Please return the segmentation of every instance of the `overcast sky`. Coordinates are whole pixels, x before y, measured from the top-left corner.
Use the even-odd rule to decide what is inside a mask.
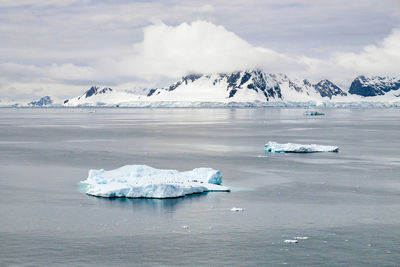
[[[56,96],[61,99],[79,95],[91,85],[108,86],[119,89],[132,89],[136,87],[163,86],[188,73],[227,72],[243,69],[259,67],[269,72],[282,72],[295,77],[308,78],[315,81],[326,77],[344,87],[348,87],[351,79],[360,74],[375,75],[400,75],[400,0],[332,0],[236,0],[200,1],[181,0],[154,1],[48,0],[0,0],[0,98],[33,99],[46,95]]]

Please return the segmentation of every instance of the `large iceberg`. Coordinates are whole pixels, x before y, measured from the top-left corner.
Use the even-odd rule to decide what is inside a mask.
[[[165,170],[153,168],[145,165],[127,165],[117,169],[108,171],[102,170],[89,170],[89,174],[87,179],[80,182],[85,186],[85,190],[88,195],[103,197],[118,197],[141,198],[174,198],[192,194],[213,191],[231,191],[228,187],[222,186],[222,177],[220,171],[209,168],[197,168],[190,171],[180,172],[176,170]]]
[[[338,152],[339,150],[340,149],[336,146],[329,146],[313,144],[307,144],[305,145],[301,144],[297,144],[291,143],[281,144],[274,142],[269,141],[266,145],[265,143],[265,151],[269,152],[284,153],[303,153],[324,152]]]

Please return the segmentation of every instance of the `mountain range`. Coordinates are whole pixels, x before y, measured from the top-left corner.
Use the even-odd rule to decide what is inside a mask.
[[[168,87],[147,89],[139,93],[115,90],[107,87],[103,88],[94,85],[80,96],[66,100],[58,105],[67,107],[86,106],[133,106],[170,107],[239,106],[301,105],[303,106],[324,104],[330,106],[340,103],[390,103],[400,107],[400,78],[372,76],[373,77],[360,76],[356,77],[348,90],[344,90],[332,82],[326,79],[313,83],[306,79],[298,79],[290,78],[284,74],[277,74],[267,73],[258,69],[229,73],[207,74],[203,75],[197,74],[191,74],[183,77]],[[38,101],[31,101],[27,106],[39,107],[56,105],[48,95]]]

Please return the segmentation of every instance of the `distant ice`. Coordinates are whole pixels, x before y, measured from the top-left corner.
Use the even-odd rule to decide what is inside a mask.
[[[269,152],[282,153],[302,153],[323,152],[338,152],[339,150],[340,149],[336,146],[329,146],[313,144],[307,144],[305,145],[301,144],[297,144],[291,143],[281,144],[274,142],[269,141],[266,145],[265,143],[265,151]]]
[[[315,111],[305,111],[304,115],[309,116],[318,116],[325,115],[323,112]]]
[[[36,144],[40,142],[34,141],[0,141],[0,144]]]
[[[73,143],[94,142],[106,142],[117,141],[117,139],[73,139],[69,140],[65,140],[64,142]]]
[[[234,207],[229,210],[235,212],[242,211],[245,209],[241,208]]]
[[[152,198],[174,198],[192,194],[213,191],[231,191],[228,187],[222,186],[222,177],[220,171],[209,168],[197,168],[191,171],[181,172],[174,170],[165,170],[157,169],[144,165],[128,165],[117,169],[108,171],[102,170],[90,170],[87,179],[81,182],[86,188],[86,194],[95,196],[106,197]]]
[[[305,236],[298,236],[293,238],[296,240],[306,240],[309,238]]]
[[[298,243],[298,240],[294,240],[286,239],[288,240],[284,240],[284,243]]]

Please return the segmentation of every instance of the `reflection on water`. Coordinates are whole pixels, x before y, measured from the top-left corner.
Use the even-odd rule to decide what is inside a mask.
[[[178,198],[158,199],[134,198],[108,198],[89,196],[92,202],[93,202],[97,205],[104,205],[109,208],[113,208],[130,209],[140,212],[140,211],[156,213],[169,213],[175,211],[179,206],[179,205],[184,203],[187,204],[193,201],[198,201],[198,199],[206,197],[209,192],[204,192],[199,194],[194,194],[183,197]]]

